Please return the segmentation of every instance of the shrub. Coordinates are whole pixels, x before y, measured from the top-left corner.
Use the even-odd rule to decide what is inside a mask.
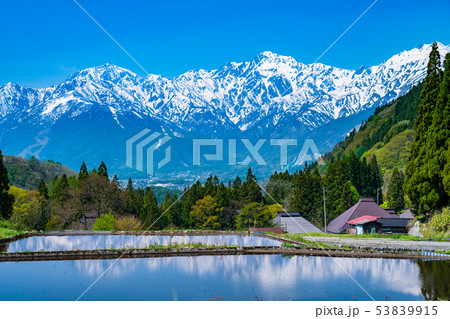
[[[106,213],[108,214],[104,214],[98,218],[96,220],[92,227],[93,232],[94,231],[112,231],[116,229],[116,220],[113,214],[111,213]]]
[[[15,229],[28,230],[32,230],[37,228],[41,221],[42,217],[42,201],[43,199],[40,194],[36,191],[25,190],[14,186],[12,186],[9,191],[15,198],[15,201],[13,205],[13,214],[10,220],[11,225],[13,225]]]
[[[131,215],[129,216],[123,216],[118,218],[116,222],[116,230],[125,231],[136,231],[141,230],[143,229],[143,225],[141,221],[137,218]]]
[[[434,215],[431,219],[428,224],[427,235],[429,237],[449,237],[450,235],[450,207],[448,207],[443,209],[441,213],[437,214]]]
[[[0,220],[0,228],[4,228],[6,229],[10,228],[10,226],[8,222],[9,221],[4,220]]]

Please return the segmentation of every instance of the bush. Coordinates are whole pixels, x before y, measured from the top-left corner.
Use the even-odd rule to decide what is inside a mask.
[[[94,231],[112,231],[116,229],[116,220],[113,214],[112,213],[108,213],[103,215],[96,219],[95,223],[93,224],[92,229]]]
[[[0,228],[4,228],[6,229],[10,228],[10,226],[8,222],[9,221],[1,220],[0,221]]]
[[[427,237],[431,237],[435,238],[439,237],[441,238],[446,237],[450,237],[450,207],[448,207],[443,209],[441,213],[437,214],[434,215],[431,219],[428,224],[427,231]]]
[[[10,220],[11,225],[16,229],[25,230],[35,230],[42,221],[42,203],[43,199],[40,194],[36,191],[32,191],[26,190],[13,186],[10,187],[9,193],[15,197],[15,201],[13,205],[13,214]]]
[[[123,216],[118,218],[116,222],[116,230],[125,231],[136,231],[141,230],[143,229],[143,225],[141,221],[137,218],[131,215],[129,216]]]

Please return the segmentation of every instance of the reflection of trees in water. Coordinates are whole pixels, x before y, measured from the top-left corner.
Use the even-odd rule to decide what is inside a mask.
[[[426,261],[418,260],[417,262],[419,266],[420,272],[421,290],[425,300],[431,300],[446,299],[446,300],[450,298],[450,262],[446,261]]]

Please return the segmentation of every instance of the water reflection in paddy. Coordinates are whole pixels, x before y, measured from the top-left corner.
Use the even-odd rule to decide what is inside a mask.
[[[221,297],[225,300],[255,300],[255,296],[264,300],[355,300],[371,300],[332,259],[327,257],[308,257],[302,256],[284,257],[280,255],[250,255],[246,256],[214,256],[120,259],[89,292],[83,296],[83,300],[208,300]],[[112,260],[80,260],[74,261],[6,262],[0,264],[0,274],[2,285],[0,292],[0,300],[74,300],[115,261]],[[407,260],[336,258],[335,260],[350,274],[377,300],[385,300],[386,296],[393,300],[424,300],[423,295],[431,294],[426,298],[435,298],[438,292],[441,298],[448,296],[449,263],[442,261],[424,261]],[[440,269],[436,278],[434,280],[435,269]]]
[[[281,246],[281,242],[265,237],[245,235],[214,235],[192,236],[165,236],[153,235],[149,236],[123,235],[73,235],[69,236],[36,236],[23,239],[10,243],[1,248],[3,251],[12,252],[38,251],[42,250],[49,251],[76,250],[74,249],[84,250],[118,248],[131,247],[147,247],[154,244],[167,245],[177,243],[195,243],[200,242],[205,244],[224,245],[255,246]]]

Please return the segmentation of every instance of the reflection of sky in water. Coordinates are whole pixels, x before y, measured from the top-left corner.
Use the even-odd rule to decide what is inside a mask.
[[[298,256],[286,257],[278,255],[167,257],[162,258],[120,259],[84,297],[88,300],[172,300],[175,294],[179,300],[206,300],[221,296],[226,300],[254,300],[256,295],[264,300],[353,300],[353,295],[359,300],[369,300],[369,298],[336,263],[340,264],[344,270],[350,274],[377,300],[384,300],[387,295],[393,300],[423,300],[419,278],[419,268],[416,262],[409,260],[335,258],[335,263],[331,258]],[[91,283],[109,267],[115,260],[80,260],[76,261],[14,262],[0,263],[0,276],[3,288],[0,292],[0,300],[9,299],[46,299],[69,300],[76,299]]]
[[[36,236],[23,239],[10,243],[7,247],[6,251],[11,252],[38,251],[42,250],[49,251],[53,251],[72,250],[77,249],[82,250],[133,247],[147,247],[152,244],[160,244],[165,245],[177,243],[189,243],[200,242],[205,244],[224,245],[255,246],[281,246],[281,242],[271,239],[257,236],[235,235],[217,235],[195,236],[156,236],[154,235],[141,237],[133,235],[82,235],[78,236]]]

